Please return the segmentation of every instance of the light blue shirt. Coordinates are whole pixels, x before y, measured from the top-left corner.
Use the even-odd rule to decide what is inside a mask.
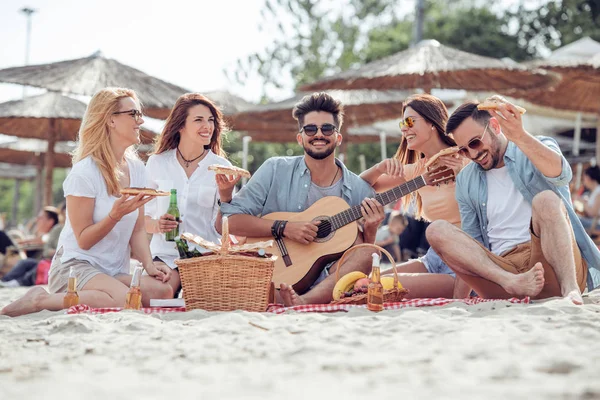
[[[265,161],[248,182],[233,198],[231,203],[221,203],[221,211],[224,216],[228,216],[236,214],[246,214],[256,216],[260,216],[275,212],[303,212],[307,207],[307,201],[311,180],[311,173],[306,164],[303,155],[294,157],[274,157]],[[341,196],[350,206],[359,205],[366,197],[373,197],[375,193],[372,187],[358,176],[347,169],[337,158],[335,163],[341,168],[343,177]]]
[[[562,163],[562,171],[558,177],[550,178],[543,175],[514,143],[509,142],[503,159],[513,182],[526,201],[531,204],[534,196],[542,191],[551,190],[559,196],[566,207],[579,249],[588,266],[587,289],[592,290],[600,284],[600,252],[586,232],[573,208],[568,184],[572,178],[572,172],[568,163],[562,154],[556,141],[550,137],[538,136],[537,139],[557,153],[561,155]],[[471,162],[457,175],[456,196],[461,216],[462,229],[468,234],[490,250],[490,245],[487,233],[488,224],[487,213],[487,203],[488,189],[485,171],[477,163]]]

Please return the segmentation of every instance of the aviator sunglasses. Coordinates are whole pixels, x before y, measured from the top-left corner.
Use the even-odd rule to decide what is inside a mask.
[[[314,124],[305,125],[301,130],[300,132],[304,132],[308,137],[316,135],[319,129],[320,129],[323,135],[326,136],[331,136],[335,131],[336,133],[337,129],[335,125],[326,123],[326,124],[321,125],[320,127]]]
[[[475,151],[480,150],[483,146],[483,142],[482,140],[486,133],[489,125],[489,122],[485,127],[483,132],[481,136],[477,138],[477,137],[472,139],[468,142],[467,146],[463,146],[458,149],[459,153],[463,156],[468,157],[469,155],[469,150],[467,149],[477,150]]]
[[[136,109],[132,109],[130,110],[115,112],[112,115],[125,114],[132,116],[136,122],[138,122],[142,119],[143,115],[142,112]]]
[[[406,127],[411,128],[414,126],[415,122],[415,120],[417,120],[420,118],[411,117],[409,116],[399,122],[399,127],[401,128]]]

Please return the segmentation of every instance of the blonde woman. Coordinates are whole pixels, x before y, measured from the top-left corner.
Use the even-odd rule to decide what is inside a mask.
[[[63,184],[67,207],[67,217],[49,273],[49,293],[39,287],[33,288],[20,299],[2,309],[3,315],[16,316],[47,309],[53,311],[62,309],[70,268],[74,271],[81,303],[94,307],[119,307],[123,305],[131,280],[129,273],[130,255],[140,260],[148,275],[142,278],[143,305],[148,306],[150,298],[172,298],[172,289],[166,282],[172,273],[168,268],[153,263],[144,227],[144,206],[150,199],[140,195],[133,197],[120,195],[120,189],[126,187],[144,187],[146,180],[144,165],[135,155],[131,145],[139,143],[140,127],[143,121],[137,96],[132,90],[119,88],[105,88],[95,94],[88,105],[80,128],[78,144],[73,157],[73,167]]]
[[[177,192],[177,201],[181,218],[180,233],[191,232],[213,242],[218,242],[222,236],[214,228],[219,209],[218,201],[228,202],[232,200],[233,188],[239,179],[223,175],[217,175],[207,167],[214,164],[231,166],[221,146],[221,136],[227,128],[222,114],[211,100],[198,93],[188,93],[180,97],[175,104],[157,141],[155,153],[148,160],[146,167],[149,187],[158,188],[160,181],[169,181]],[[159,213],[157,201],[153,199],[146,208],[146,232],[153,234],[150,246],[155,262],[162,263],[172,269],[171,278],[168,282],[176,294],[180,288],[181,282],[177,267],[174,262],[179,256],[174,244],[165,240],[165,233],[177,227],[178,223],[172,215]]]

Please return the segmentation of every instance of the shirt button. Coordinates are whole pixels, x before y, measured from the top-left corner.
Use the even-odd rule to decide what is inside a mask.
[[[301,206],[298,206],[298,209],[301,209]]]
[[[485,206],[487,204],[483,203],[482,202],[482,206]]]
[[[306,189],[307,185],[307,184],[305,184],[304,186]]]

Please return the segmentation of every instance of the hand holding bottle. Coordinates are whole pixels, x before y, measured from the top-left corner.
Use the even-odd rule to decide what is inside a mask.
[[[161,215],[158,221],[158,226],[160,234],[161,233],[165,233],[173,230],[177,228],[178,226],[182,221],[177,219],[176,217],[168,213]]]

